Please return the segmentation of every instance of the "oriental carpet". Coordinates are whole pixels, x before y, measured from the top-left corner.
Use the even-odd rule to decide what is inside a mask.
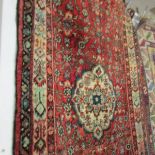
[[[139,43],[140,47],[140,51],[142,56],[146,78],[148,90],[149,97],[150,111],[150,115],[151,125],[153,133],[153,138],[155,141],[155,28],[152,24],[148,23],[145,23],[138,31]],[[155,143],[154,144],[155,146]]]
[[[19,0],[18,9],[18,53],[17,58],[16,85],[17,89],[16,104],[15,134],[14,139],[14,154],[17,155],[114,155],[151,155],[155,154],[154,145],[153,128],[150,118],[150,112],[149,91],[147,85],[145,72],[135,32],[132,26],[131,19],[125,12],[125,7],[122,0]]]

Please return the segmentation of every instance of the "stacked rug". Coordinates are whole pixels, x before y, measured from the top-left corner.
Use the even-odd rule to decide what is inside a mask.
[[[147,85],[149,97],[150,116],[150,117],[153,134],[151,136],[153,137],[154,141],[154,146],[155,144],[155,28],[152,23],[148,22],[147,22],[141,26],[138,31],[138,38],[140,47],[140,51],[142,56],[144,67],[145,72],[146,76]]]

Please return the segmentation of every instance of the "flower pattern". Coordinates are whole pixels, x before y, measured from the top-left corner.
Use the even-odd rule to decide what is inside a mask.
[[[23,0],[19,0],[19,25],[18,34],[19,48],[17,68],[17,98],[15,135],[15,149],[14,154],[34,155],[37,154],[45,155],[49,154],[68,155],[77,155],[84,154],[88,155],[99,154],[149,154],[153,152],[153,136],[149,119],[150,117],[148,92],[144,74],[143,66],[140,54],[131,24],[131,20],[129,16],[125,14],[125,9],[122,0],[64,0],[37,0],[33,1]]]
[[[81,79],[77,81],[77,84],[73,98],[74,106],[80,122],[83,126],[85,130],[89,132],[93,132],[94,137],[98,139],[98,140],[102,137],[103,133],[103,130],[105,130],[110,126],[110,122],[113,118],[114,111],[116,103],[116,99],[112,83],[105,72],[102,66],[101,65],[97,65],[92,71],[93,72],[87,71],[89,72],[84,73]]]

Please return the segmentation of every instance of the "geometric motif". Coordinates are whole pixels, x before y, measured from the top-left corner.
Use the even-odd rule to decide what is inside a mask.
[[[87,132],[93,132],[94,137],[98,139],[99,140],[103,134],[103,130],[107,130],[110,125],[110,122],[113,118],[114,111],[116,104],[116,100],[113,86],[107,75],[101,65],[96,65],[92,71],[92,72],[89,71],[83,74],[82,79],[78,80],[76,85],[75,94],[74,93],[73,99],[76,112],[79,118],[80,123],[83,124],[84,128]]]

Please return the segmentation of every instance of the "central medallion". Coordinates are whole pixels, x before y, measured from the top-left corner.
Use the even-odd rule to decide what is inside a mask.
[[[116,103],[116,99],[113,86],[108,76],[105,72],[103,67],[100,65],[98,65],[94,67],[92,71],[88,71],[84,73],[81,79],[77,81],[76,86],[76,88],[73,96],[73,100],[76,113],[78,117],[79,121],[87,132],[93,133],[94,137],[99,140],[102,136],[103,134],[103,130],[105,130],[109,128],[110,124],[110,122],[113,118]]]
[[[97,95],[93,95],[95,96],[92,96],[93,100],[93,104],[96,105],[101,104],[101,96]]]

